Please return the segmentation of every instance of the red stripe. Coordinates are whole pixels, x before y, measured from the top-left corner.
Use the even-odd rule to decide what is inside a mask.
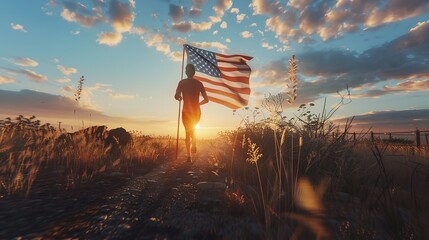
[[[246,68],[242,68],[230,67],[219,67],[218,66],[219,70],[228,72],[231,71],[249,72],[251,71],[250,67]]]
[[[230,60],[227,60],[229,61],[224,60],[216,59],[217,62],[233,63],[240,63],[242,64],[246,62],[242,59]]]
[[[240,96],[241,95],[226,92],[224,91],[219,90],[205,87],[205,90],[209,93],[214,93],[228,97],[236,100],[244,105],[246,105],[248,101]]]
[[[198,76],[194,76],[194,79],[204,82],[206,82],[215,85],[225,87],[233,91],[237,92],[241,94],[250,94],[250,88],[248,87],[244,88],[240,88],[232,87],[222,82],[214,81]]]
[[[249,77],[231,77],[226,75],[221,72],[221,76],[222,78],[232,82],[239,82],[247,84],[249,84]]]
[[[232,109],[237,109],[243,107],[241,106],[237,106],[226,101],[218,99],[214,97],[209,96],[209,101],[215,102],[219,104],[221,104]]]
[[[234,55],[226,55],[218,53],[216,53],[214,54],[225,58],[230,58],[239,57],[243,58],[247,60],[250,60],[254,58],[249,56],[236,54]]]

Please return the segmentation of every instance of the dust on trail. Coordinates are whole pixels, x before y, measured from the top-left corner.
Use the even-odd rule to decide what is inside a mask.
[[[59,220],[42,231],[35,229],[30,233],[26,233],[23,238],[35,238],[40,237],[50,239],[76,238],[81,239],[193,239],[244,239],[261,237],[261,227],[250,213],[240,216],[232,216],[228,208],[222,192],[217,189],[207,189],[202,195],[201,188],[196,186],[202,182],[213,182],[222,187],[224,179],[213,174],[208,162],[208,149],[202,149],[193,163],[187,163],[183,155],[179,159],[168,161],[144,175],[132,177],[125,185],[115,190],[83,208],[75,214]]]

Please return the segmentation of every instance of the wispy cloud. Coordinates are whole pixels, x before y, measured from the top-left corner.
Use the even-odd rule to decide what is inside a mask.
[[[183,21],[181,22],[173,23],[172,28],[173,30],[181,32],[186,32],[195,31],[199,32],[209,30],[212,28],[213,23],[211,22],[204,22],[196,23],[192,21]]]
[[[57,67],[59,71],[60,70],[63,74],[67,76],[73,74],[74,74],[78,72],[76,68],[70,67],[64,67],[63,65],[59,65],[58,63]]]
[[[130,5],[132,8],[136,8],[136,4],[135,0],[129,0]]]
[[[71,79],[66,77],[65,77],[58,79],[57,82],[62,83],[66,83],[71,82]]]
[[[74,125],[76,117],[86,122],[90,121],[94,124],[107,125],[110,127],[117,127],[121,126],[128,129],[133,128],[137,128],[138,129],[142,127],[155,129],[170,123],[168,120],[158,119],[151,119],[145,118],[135,119],[120,117],[116,117],[107,115],[101,111],[87,108],[83,106],[79,106],[73,99],[67,97],[29,90],[14,91],[0,90],[0,115],[11,117],[19,115],[30,116],[35,115],[39,119],[47,121],[54,124],[58,121],[62,121],[64,125]]]
[[[48,77],[44,75],[38,73],[32,70],[26,69],[13,69],[2,67],[0,67],[0,69],[2,69],[13,74],[18,74],[26,76],[29,79],[38,83],[42,83],[48,81]]]
[[[19,24],[11,23],[10,25],[12,28],[13,29],[19,31],[26,32],[28,31],[24,28],[25,27]]]
[[[3,84],[8,84],[16,82],[16,79],[6,76],[1,76],[0,74],[0,85]]]
[[[226,27],[228,26],[226,21],[224,21],[220,24],[220,28],[224,29],[228,28]]]
[[[426,129],[429,124],[429,109],[412,109],[408,110],[379,111],[377,111],[363,114],[355,116],[355,117],[352,123],[352,131],[354,130],[357,132],[361,130],[367,130],[371,129],[374,131],[388,132],[401,131],[413,131],[416,129]],[[344,118],[335,120],[336,123],[344,123],[349,118]]]
[[[211,48],[216,48],[218,51],[225,52],[223,51],[228,49],[228,47],[227,46],[219,42],[192,42],[191,45],[192,45],[199,48],[206,48],[204,49]]]
[[[135,95],[131,95],[120,93],[115,92],[111,92],[110,94],[109,92],[109,96],[114,99],[119,100],[126,100],[135,99],[136,97]]]
[[[38,62],[30,58],[23,58],[17,57],[19,58],[15,58],[11,59],[11,62],[17,65],[27,67],[34,67],[38,66]]]
[[[73,35],[79,35],[80,34],[80,30],[76,30],[75,31],[71,31],[69,32]]]
[[[63,3],[64,7],[61,15],[66,21],[79,23],[82,26],[87,27],[91,27],[98,23],[102,22],[106,20],[103,15],[103,11],[104,3],[98,2],[93,8],[89,8],[83,4],[78,2],[70,1],[64,1]]]

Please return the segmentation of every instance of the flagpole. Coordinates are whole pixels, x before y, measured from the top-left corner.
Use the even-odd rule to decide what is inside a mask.
[[[176,146],[176,160],[178,159],[178,155],[179,139],[180,120],[181,104],[182,100],[179,101],[178,116],[177,129]],[[183,78],[184,61],[185,49],[183,46],[182,59],[181,72],[181,76],[180,80],[184,79]]]

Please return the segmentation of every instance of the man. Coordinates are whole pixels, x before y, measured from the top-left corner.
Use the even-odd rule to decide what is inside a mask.
[[[182,113],[182,121],[185,128],[186,134],[186,139],[187,161],[191,163],[191,149],[192,153],[196,153],[196,145],[195,128],[199,121],[200,120],[201,112],[200,106],[209,102],[206,92],[202,83],[197,80],[193,79],[195,72],[195,66],[192,64],[187,64],[186,69],[186,74],[189,78],[184,79],[179,82],[176,90],[175,99],[179,101],[184,100],[184,103]],[[202,95],[203,99],[200,103],[200,94]],[[191,140],[192,142],[192,150],[191,147]]]

